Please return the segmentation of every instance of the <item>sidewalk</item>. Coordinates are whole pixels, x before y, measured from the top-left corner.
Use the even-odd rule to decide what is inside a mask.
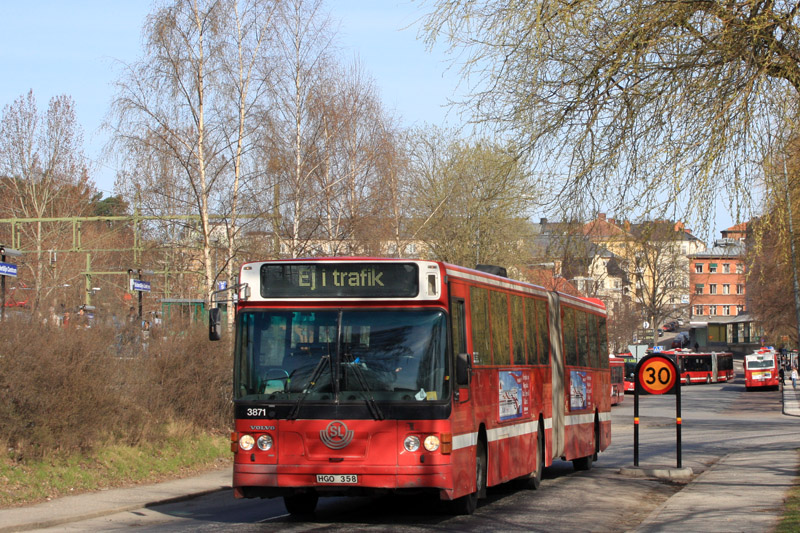
[[[637,533],[648,533],[700,531],[714,533],[769,531],[775,528],[784,512],[782,506],[787,493],[795,484],[800,466],[796,449],[792,448],[784,450],[749,450],[724,456],[710,468],[698,476],[686,487],[667,500],[633,531]],[[800,394],[787,382],[782,394],[783,415],[800,417]]]
[[[640,533],[702,531],[706,532],[767,531],[773,529],[783,512],[782,505],[786,494],[794,484],[800,464],[796,449],[751,451],[729,454],[694,479],[657,509],[633,531]],[[31,506],[0,510],[0,533],[40,529],[160,504],[188,499],[231,487],[231,469],[227,468],[198,476],[156,484],[109,490],[66,497]],[[783,411],[786,416],[800,417],[800,395],[788,382],[783,392]],[[763,465],[776,465],[768,469]]]
[[[174,480],[156,484],[135,486],[127,488],[113,489],[60,498],[36,505],[6,509],[0,509],[0,533],[40,529],[142,508],[154,505],[184,500],[230,487],[232,476],[231,467],[189,478]]]

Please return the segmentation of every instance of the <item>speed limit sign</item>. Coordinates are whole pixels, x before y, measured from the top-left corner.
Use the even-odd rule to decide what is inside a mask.
[[[637,378],[643,390],[651,394],[656,395],[668,393],[674,388],[677,380],[675,365],[672,361],[665,356],[657,355],[652,355],[642,360],[638,366]]]
[[[676,401],[676,432],[677,468],[682,468],[681,447],[681,427],[682,423],[680,402],[681,394],[680,381],[678,377],[678,368],[676,362],[666,354],[658,353],[651,353],[640,360],[637,364],[635,372],[636,380],[634,399],[634,466],[638,466],[639,462],[639,398],[641,390],[654,395],[674,394]]]

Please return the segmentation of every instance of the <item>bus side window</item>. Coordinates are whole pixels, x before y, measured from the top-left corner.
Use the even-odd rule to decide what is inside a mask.
[[[526,341],[528,364],[546,364],[546,356],[542,356],[541,340],[537,328],[538,321],[537,312],[542,312],[538,308],[538,301],[530,299],[525,299],[525,309]]]
[[[522,297],[518,295],[512,295],[510,300],[511,306],[512,341],[513,353],[513,363],[516,365],[522,365],[526,364],[525,342],[525,331],[524,318],[523,301]]]
[[[537,329],[539,338],[538,347],[538,360],[540,364],[550,365],[550,337],[548,319],[548,305],[546,301],[542,300],[536,300],[535,304],[536,310]]]
[[[465,303],[463,299],[451,299],[451,331],[453,347],[453,354],[456,355],[462,353],[466,353],[466,340],[465,307]]]
[[[469,306],[471,322],[472,350],[473,363],[481,365],[491,364],[491,355],[489,321],[489,302],[487,289],[476,287],[470,287],[470,306]]]
[[[571,308],[564,308],[562,319],[563,341],[566,365],[569,366],[578,366],[578,355],[576,341],[576,324],[575,311]]]

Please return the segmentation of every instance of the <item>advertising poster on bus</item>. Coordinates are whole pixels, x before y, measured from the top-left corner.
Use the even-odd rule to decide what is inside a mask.
[[[574,370],[570,372],[570,410],[579,410],[588,408],[591,404],[592,386],[591,379],[591,375],[585,371],[576,371]]]
[[[528,416],[529,410],[529,389],[528,376],[521,371],[499,371],[499,420],[503,421]]]

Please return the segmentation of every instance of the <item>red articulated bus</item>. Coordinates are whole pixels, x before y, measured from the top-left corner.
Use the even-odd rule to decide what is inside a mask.
[[[758,388],[771,388],[778,389],[780,384],[778,355],[775,351],[762,349],[752,354],[746,355],[744,361],[745,384],[748,391]]]
[[[586,470],[611,441],[609,378],[605,309],[601,301],[574,297],[510,279],[497,267],[470,269],[434,261],[338,257],[245,263],[239,276],[234,363],[233,489],[236,498],[282,497],[290,514],[312,513],[320,496],[429,491],[464,515],[472,513],[487,487],[514,480],[525,487],[538,488],[543,469],[558,458],[572,462],[576,470]],[[211,310],[209,334],[212,339],[219,338],[219,311]]]
[[[610,370],[610,388],[611,406],[616,405],[623,402],[626,389],[625,382],[625,359],[611,355],[609,358]]]
[[[673,354],[676,358],[678,367],[681,374],[681,383],[687,385],[701,383],[712,383],[732,381],[734,377],[732,352],[719,352],[697,353],[687,349],[677,349],[670,351],[665,351],[664,354]]]

